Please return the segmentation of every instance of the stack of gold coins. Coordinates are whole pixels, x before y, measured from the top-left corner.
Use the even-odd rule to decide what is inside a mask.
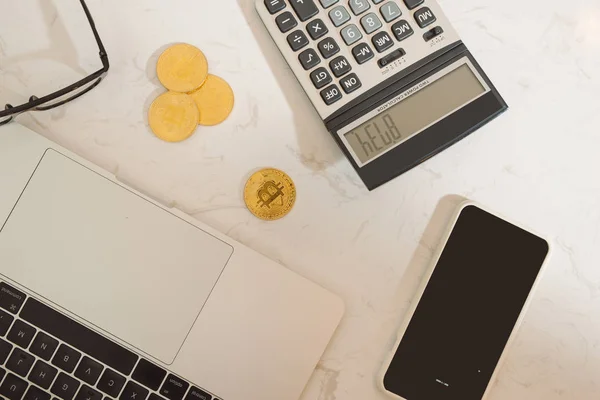
[[[169,142],[180,142],[190,137],[195,131],[198,125],[216,125],[224,121],[232,111],[234,103],[234,94],[228,83],[219,77],[209,74],[207,59],[201,50],[189,44],[177,44],[170,47],[162,53],[158,60],[157,67],[157,75],[160,81],[168,91],[154,100],[149,111],[149,123],[150,127],[157,137]]]

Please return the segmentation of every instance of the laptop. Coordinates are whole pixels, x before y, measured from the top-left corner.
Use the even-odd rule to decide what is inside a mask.
[[[343,316],[344,305],[337,296],[177,210],[171,209],[124,185],[112,175],[14,122],[0,129],[0,396],[12,400],[214,400],[297,400]]]

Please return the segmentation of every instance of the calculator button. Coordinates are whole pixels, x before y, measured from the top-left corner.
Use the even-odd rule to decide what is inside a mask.
[[[376,31],[382,27],[382,24],[380,20],[377,16],[377,15],[373,13],[370,13],[361,18],[361,24],[363,28],[367,34],[370,34]]]
[[[380,11],[382,16],[387,23],[391,22],[402,15],[401,9],[399,7],[395,2],[391,1],[381,6]]]
[[[284,0],[265,0],[264,2],[267,9],[270,13],[270,14],[274,14],[280,11],[286,7]]]
[[[330,18],[334,25],[334,26],[338,27],[350,20],[350,15],[344,6],[337,6],[336,7],[332,9],[329,13]]]
[[[427,7],[424,7],[415,12],[414,17],[420,27],[423,28],[435,22],[436,18],[432,11]]]
[[[317,19],[308,23],[306,27],[309,34],[313,40],[316,40],[327,34],[329,32],[327,27],[321,19]]]
[[[425,0],[404,0],[404,2],[408,8],[412,10],[413,9],[421,5],[424,1]]]
[[[337,3],[340,0],[320,0],[320,2],[323,7],[323,8],[327,8]]]
[[[285,33],[292,29],[298,25],[297,21],[290,11],[280,14],[276,19],[276,23],[282,33]]]
[[[384,0],[372,0],[375,5],[382,3]]]
[[[380,53],[390,48],[394,43],[392,39],[388,34],[388,33],[384,31],[377,34],[373,36],[372,41],[377,51]]]
[[[354,57],[358,64],[362,64],[366,62],[374,57],[374,53],[373,52],[367,43],[362,43],[352,49],[352,52]]]
[[[392,62],[406,55],[406,52],[402,49],[398,49],[377,61],[380,68],[383,68]]]
[[[328,71],[324,67],[320,67],[315,70],[310,74],[310,78],[316,88],[320,89],[332,82],[332,78]]]
[[[298,16],[301,21],[306,21],[316,15],[319,11],[316,5],[313,0],[289,0],[292,7]]]
[[[402,20],[392,25],[392,31],[398,41],[401,41],[407,38],[413,34],[414,32],[412,28],[409,23],[405,20]]]
[[[368,10],[370,7],[368,0],[350,0],[349,3],[350,7],[355,15],[359,15]]]
[[[330,105],[336,102],[342,98],[342,95],[340,91],[336,85],[335,84],[328,87],[320,92],[321,96],[326,104],[326,105]]]
[[[338,45],[333,38],[329,37],[318,43],[317,47],[318,47],[321,54],[325,59],[329,58],[336,54],[340,51],[340,49]]]
[[[299,54],[299,60],[305,70],[310,70],[321,62],[321,60],[314,49],[311,48],[306,50]]]
[[[341,35],[344,41],[347,45],[351,45],[355,43],[361,39],[362,38],[362,34],[357,26],[353,24],[351,24],[341,30]]]
[[[440,35],[445,31],[442,30],[444,29],[439,26],[437,26],[424,34],[423,37],[425,41],[429,41],[436,37]]]
[[[362,85],[361,81],[359,79],[355,73],[352,73],[345,77],[340,80],[340,84],[342,88],[346,94],[349,94],[360,88]]]
[[[293,51],[297,51],[302,48],[308,45],[309,41],[307,37],[302,31],[298,30],[295,31],[286,37],[289,44]]]
[[[329,64],[330,68],[335,76],[339,78],[340,77],[351,71],[352,67],[348,61],[344,56],[339,56],[332,60]]]

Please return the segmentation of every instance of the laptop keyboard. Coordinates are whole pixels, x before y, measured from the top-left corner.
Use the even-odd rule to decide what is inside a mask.
[[[0,283],[0,396],[10,400],[112,400],[221,400],[99,334],[32,297],[28,296],[4,282]]]

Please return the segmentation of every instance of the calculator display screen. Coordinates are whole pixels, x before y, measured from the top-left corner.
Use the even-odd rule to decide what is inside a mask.
[[[421,89],[410,95],[346,134],[344,136],[361,163],[367,163],[391,148],[413,136],[444,117],[468,103],[487,91],[468,65],[464,64]],[[419,85],[425,85],[429,82],[425,81]]]

